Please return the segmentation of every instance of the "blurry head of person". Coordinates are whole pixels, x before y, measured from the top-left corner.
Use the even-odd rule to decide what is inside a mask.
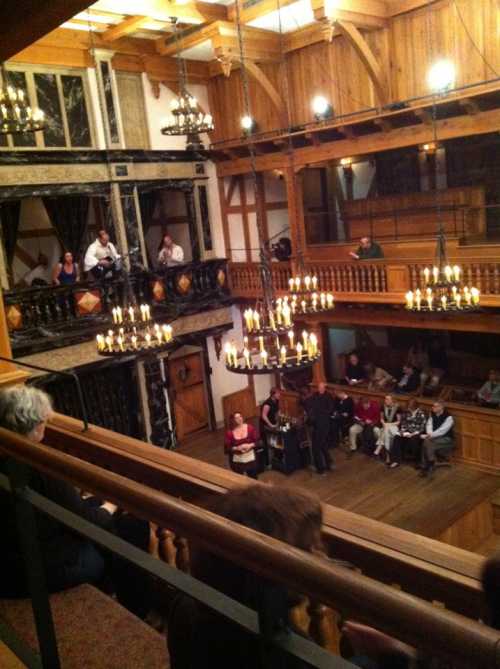
[[[445,408],[443,403],[441,401],[435,400],[432,406],[432,413],[436,414],[438,416],[442,414]]]
[[[275,400],[279,400],[281,396],[281,392],[279,388],[275,387],[272,387],[270,393],[270,397]]]
[[[499,382],[498,381],[499,376],[497,371],[495,370],[491,370],[489,371],[489,375],[488,377],[490,382],[495,383]]]
[[[173,240],[169,233],[167,233],[163,235],[161,243],[161,248],[170,248],[173,244]]]
[[[241,412],[235,412],[231,415],[230,420],[230,424],[232,429],[233,429],[240,426],[244,424],[244,418]]]
[[[102,229],[98,231],[98,239],[103,246],[105,246],[109,243],[110,239],[109,234],[103,229]]]
[[[365,249],[370,248],[372,241],[370,237],[365,237],[367,236],[360,238],[360,246]]]
[[[405,364],[403,367],[403,371],[405,375],[409,375],[413,374],[415,370],[414,370],[413,366],[409,365],[410,364]]]
[[[359,362],[359,358],[357,354],[355,353],[350,353],[348,359],[350,364],[353,365],[357,365]]]
[[[44,437],[46,424],[53,412],[50,397],[44,392],[31,386],[19,385],[6,388],[0,391],[0,426],[11,431],[25,436],[35,442],[41,442]]]
[[[393,396],[389,394],[385,396],[384,401],[385,405],[390,406],[392,406],[394,402],[393,397]]]
[[[37,261],[38,265],[42,266],[43,267],[47,267],[48,265],[48,259],[46,255],[44,253],[40,252],[38,255]]]
[[[371,402],[371,401],[370,397],[366,396],[364,396],[362,400],[362,405],[367,408],[370,406]]]
[[[71,251],[65,251],[62,257],[61,261],[64,265],[65,264],[69,265],[73,263],[73,255]]]
[[[418,403],[416,399],[413,398],[409,400],[407,407],[408,411],[412,412],[416,411],[419,407],[418,408]]]
[[[323,394],[325,393],[327,388],[326,383],[322,382],[321,381],[318,385],[318,392],[319,394]]]

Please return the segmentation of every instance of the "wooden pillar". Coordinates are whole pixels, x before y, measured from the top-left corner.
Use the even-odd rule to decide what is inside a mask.
[[[306,243],[303,202],[303,180],[302,173],[296,173],[292,164],[285,168],[284,175],[286,180],[289,222],[290,228],[290,235],[292,250],[292,273],[296,271],[296,259],[299,251],[305,252]]]
[[[25,370],[19,369],[13,364],[4,361],[0,361],[0,387],[17,383],[23,383],[29,377],[29,373]],[[4,305],[2,292],[0,290],[0,356],[12,359],[12,353]]]

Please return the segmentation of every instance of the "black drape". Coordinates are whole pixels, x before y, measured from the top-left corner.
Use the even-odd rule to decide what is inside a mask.
[[[157,202],[157,191],[153,190],[142,192],[138,192],[142,224],[144,236],[146,236],[146,231],[148,227],[152,222]],[[146,250],[148,257],[148,264],[150,268],[155,267],[156,258],[152,260],[147,244],[146,245]]]
[[[44,197],[43,201],[51,223],[56,231],[56,233],[64,250],[71,251],[76,260],[82,256],[87,229],[89,202],[89,197],[84,195],[76,195],[72,196],[63,196],[55,198]]]
[[[10,201],[0,204],[0,219],[2,227],[2,231],[7,263],[10,268],[12,263],[17,242],[18,232],[20,220],[21,200]]]

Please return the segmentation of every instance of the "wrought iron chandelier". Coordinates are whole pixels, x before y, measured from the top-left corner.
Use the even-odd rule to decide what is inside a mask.
[[[45,116],[43,111],[37,108],[34,109],[30,106],[29,101],[23,90],[10,85],[8,73],[3,63],[0,68],[2,80],[2,85],[0,89],[0,134],[17,134],[40,131],[44,129],[45,121]]]
[[[172,325],[153,323],[151,317],[151,307],[147,304],[141,304],[140,306],[134,305],[124,308],[117,306],[112,309],[113,323],[114,327],[109,329],[106,333],[101,333],[96,336],[97,353],[104,356],[114,356],[141,352],[165,347],[173,342],[173,330]]]
[[[316,275],[311,276],[305,273],[305,268],[302,272],[289,279],[289,295],[284,298],[286,302],[290,301],[290,305],[293,315],[320,312],[330,310],[334,308],[334,297],[332,293],[318,292],[318,279]],[[303,262],[302,257],[299,257],[298,267],[303,267]]]
[[[177,18],[172,18],[176,44],[179,82],[180,91],[178,96],[171,101],[171,114],[167,124],[161,128],[162,134],[173,136],[187,135],[187,150],[200,150],[204,148],[199,135],[214,130],[213,120],[211,115],[200,110],[196,98],[187,91],[187,72],[185,60],[181,56],[177,24]]]

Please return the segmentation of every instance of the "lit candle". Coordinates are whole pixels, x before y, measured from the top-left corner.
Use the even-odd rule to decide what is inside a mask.
[[[255,329],[258,330],[260,329],[260,316],[258,312],[254,310],[253,315],[253,320]]]
[[[307,291],[309,291],[311,283],[311,278],[310,276],[306,276],[304,279],[305,287]]]
[[[226,356],[226,364],[229,366],[231,366],[231,344],[228,342],[226,342],[224,349]]]
[[[166,343],[170,342],[172,338],[172,326],[164,324],[162,327],[164,338]]]
[[[325,309],[326,307],[326,294],[322,292],[320,295],[320,304],[322,309]]]
[[[145,321],[146,319],[145,305],[143,304],[141,304],[140,307],[141,317],[142,321]]]
[[[262,350],[260,354],[262,359],[262,363],[264,367],[267,367],[268,361],[268,354],[266,350]]]
[[[421,293],[420,289],[417,289],[415,293],[415,297],[416,307],[419,312],[421,309]]]
[[[295,279],[295,283],[296,291],[299,291],[300,289],[301,281],[300,277],[297,276]]]
[[[467,286],[465,287],[464,288],[464,295],[466,303],[469,307],[471,304],[472,298],[468,288]]]
[[[428,284],[430,279],[430,271],[428,267],[426,267],[423,272],[424,274],[425,283]]]
[[[102,335],[99,334],[96,336],[96,340],[97,346],[98,351],[102,351],[104,348],[104,337],[103,339]]]
[[[289,289],[291,293],[294,289],[294,279],[292,278],[290,278],[288,284],[289,282]]]
[[[454,267],[453,265],[453,271],[455,280],[457,283],[460,279],[460,273],[461,271],[459,266],[455,265]]]
[[[291,311],[294,316],[296,312],[296,307],[297,303],[296,299],[293,299],[291,303]]]
[[[120,336],[118,336],[117,341],[119,348],[119,349],[122,353],[124,350],[123,342],[123,338]]]
[[[264,340],[263,336],[259,336],[258,340],[259,342],[259,348],[260,352],[263,352],[264,350]]]
[[[121,324],[123,321],[123,315],[121,307],[118,306],[116,309],[117,319],[118,324]]]
[[[151,344],[151,335],[149,332],[145,334],[145,337],[146,347],[149,348]]]
[[[135,316],[134,309],[131,305],[128,310],[129,318],[130,322],[133,323],[135,322]]]
[[[276,314],[278,326],[282,324],[282,308],[281,303],[278,303],[276,309]]]
[[[110,338],[112,343],[114,343],[114,334],[113,330],[108,330],[108,337]]]
[[[318,281],[317,276],[313,276],[312,279],[312,289],[314,290],[318,289],[317,288]]]
[[[269,323],[271,330],[275,330],[276,328],[275,320],[274,315],[272,310],[269,310]]]
[[[308,345],[308,334],[306,330],[302,331],[302,336],[304,349],[306,349]]]
[[[253,324],[253,319],[252,315],[253,313],[251,309],[247,309],[244,313],[244,316],[246,328],[249,332],[251,332]]]
[[[438,282],[439,272],[438,268],[435,266],[434,266],[432,271],[434,284]]]
[[[328,295],[327,293],[327,305],[329,309],[333,308],[334,300],[334,299],[333,295],[329,293]]]
[[[446,310],[447,306],[447,299],[445,295],[444,294],[441,298],[441,305],[443,310]]]
[[[479,294],[480,294],[478,289],[473,287],[472,289],[471,287],[471,292],[473,304],[476,305],[479,303]]]
[[[292,348],[293,350],[294,344],[294,332],[295,331],[291,330],[288,332],[288,336],[290,344],[290,348]]]
[[[113,321],[116,325],[118,322],[117,309],[114,307],[112,310],[112,315]]]
[[[455,297],[455,300],[457,308],[460,309],[461,307],[461,296],[458,292]]]
[[[452,270],[451,266],[447,265],[444,269],[445,274],[447,282],[451,282],[452,278]]]
[[[297,359],[297,363],[299,363],[300,365],[302,358],[302,346],[300,342],[296,344]]]
[[[452,291],[453,299],[456,300],[457,292],[457,288],[454,284],[452,287]]]
[[[249,350],[245,348],[244,350],[243,348],[243,354],[246,366],[248,367],[246,368],[251,368],[250,354]]]
[[[429,293],[427,297],[427,301],[429,310],[432,311],[433,299],[432,293]]]
[[[158,344],[161,345],[162,343],[163,334],[161,330],[158,327],[158,329],[156,332],[156,336],[158,340]]]
[[[412,291],[410,291],[406,293],[406,307],[411,310],[413,307],[414,296]]]
[[[286,346],[282,345],[280,351],[280,363],[281,365],[285,365],[286,363],[287,351]]]
[[[147,320],[150,320],[151,316],[150,315],[150,307],[149,305],[145,305],[146,315]]]
[[[111,352],[113,352],[113,341],[111,337],[109,336],[107,337],[106,338],[106,343],[108,347],[108,351]]]
[[[137,350],[137,337],[134,335],[132,335],[131,339],[132,345],[134,350]]]
[[[312,307],[315,312],[317,309],[317,303],[318,297],[317,293],[313,293],[312,296]]]
[[[310,338],[309,338],[312,350],[314,356],[316,356],[318,352],[318,343],[317,336],[313,333],[311,333]]]
[[[285,326],[289,326],[291,325],[291,321],[290,308],[286,304],[283,308],[283,312],[284,324]]]

